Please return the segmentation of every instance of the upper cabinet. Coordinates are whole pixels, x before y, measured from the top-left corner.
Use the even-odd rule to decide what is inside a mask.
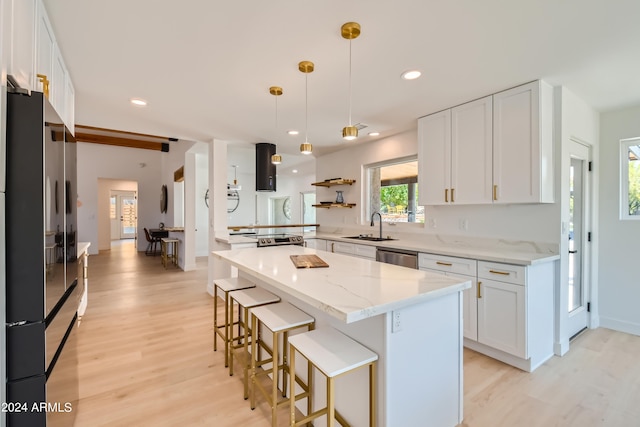
[[[551,123],[552,117],[552,88],[547,84],[537,81],[421,118],[418,122],[419,200],[420,205],[553,202],[553,175]]]
[[[34,67],[36,42],[35,38],[36,30],[36,20],[37,6],[38,2],[35,0],[23,0],[19,1],[8,2],[11,16],[10,20],[11,24],[10,28],[3,28],[4,35],[7,36],[7,30],[10,35],[10,50],[9,61],[7,68],[7,72],[13,76],[21,87],[29,89],[34,89],[35,79]]]
[[[532,83],[501,92],[493,96],[494,117],[493,122],[493,165],[494,203],[552,203],[554,199],[553,132],[552,124],[553,118],[553,88],[540,80]]]
[[[13,76],[21,87],[30,90],[40,91],[46,94],[51,104],[69,129],[73,132],[74,126],[74,92],[66,66],[43,3],[41,0],[21,0],[8,3],[2,12],[10,15],[10,19],[3,16],[3,24],[6,22],[10,24],[8,29],[3,25],[3,39],[8,39],[7,43],[3,42],[3,46],[9,49],[10,53],[7,57],[7,73]]]

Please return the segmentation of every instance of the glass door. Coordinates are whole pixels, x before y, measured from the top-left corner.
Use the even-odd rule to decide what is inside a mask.
[[[120,239],[127,239],[136,237],[137,221],[137,198],[135,194],[130,195],[119,195],[120,215]]]
[[[588,301],[588,283],[586,275],[589,258],[587,252],[588,246],[584,244],[587,240],[588,208],[588,176],[589,148],[572,140],[569,174],[569,213],[568,236],[568,275],[567,279],[568,293],[568,309],[569,336],[572,337],[587,327],[588,323],[587,305]]]

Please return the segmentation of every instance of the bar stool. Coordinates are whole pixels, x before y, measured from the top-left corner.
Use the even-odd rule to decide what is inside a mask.
[[[165,270],[169,261],[173,264],[177,266],[178,264],[177,252],[179,239],[174,238],[161,238],[161,246],[162,262]]]
[[[249,338],[259,341],[259,331],[252,331],[249,327],[249,309],[268,304],[275,303],[280,301],[279,297],[261,288],[256,287],[232,292],[229,294],[231,306],[234,301],[239,305],[239,309],[244,316],[239,316],[238,322],[239,328],[242,328],[244,333],[243,337],[234,338],[233,333],[233,328],[230,328],[229,371],[229,375],[233,376],[234,354],[234,350],[242,348],[242,353],[245,358],[244,369],[244,400],[248,399],[248,371],[250,365],[248,347],[248,342]],[[233,342],[242,340],[242,344]]]
[[[264,395],[271,408],[272,416],[272,426],[277,427],[277,408],[284,404],[289,403],[289,399],[278,399],[279,370],[282,370],[282,397],[287,395],[287,373],[292,379],[291,394],[295,393],[294,387],[296,380],[304,390],[298,397],[301,399],[308,396],[308,386],[292,372],[289,371],[288,358],[288,335],[291,330],[306,327],[309,332],[314,328],[315,319],[311,316],[287,302],[281,302],[251,309],[252,321],[252,331],[260,331],[261,324],[272,332],[271,358],[260,360],[257,340],[253,339],[251,345],[251,410],[255,409],[256,405],[255,392],[256,388]],[[256,378],[260,375],[267,375],[272,373],[272,381],[271,390],[267,390]],[[282,334],[282,364],[279,363],[279,338]],[[271,368],[256,373],[256,367],[260,367],[271,362]]]
[[[326,376],[327,384],[327,407],[309,414],[303,420],[295,421],[295,393],[291,393],[290,400],[291,416],[291,427],[299,426],[323,415],[327,415],[327,426],[333,427],[336,419],[342,426],[349,426],[345,419],[335,410],[334,381],[336,377],[364,366],[369,366],[369,425],[372,427],[376,425],[376,403],[375,399],[376,379],[376,372],[378,355],[349,337],[331,328],[312,331],[296,335],[289,338],[290,352],[290,370],[295,373],[295,351],[297,351],[308,360],[309,364],[314,366]],[[313,390],[310,376],[308,383],[309,390]],[[293,376],[289,376],[292,389],[294,385]]]
[[[228,367],[230,335],[229,329],[240,322],[233,322],[233,307],[230,303],[229,292],[257,287],[256,285],[247,279],[239,277],[229,277],[214,280],[214,330],[216,335],[214,335],[214,351],[217,351],[217,336],[221,337],[225,346],[225,367]],[[218,301],[218,290],[222,291],[224,295],[225,306],[224,311],[224,324],[219,326],[217,313]]]

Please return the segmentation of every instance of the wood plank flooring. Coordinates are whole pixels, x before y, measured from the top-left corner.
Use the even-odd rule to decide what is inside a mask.
[[[213,300],[205,291],[207,278],[206,259],[198,261],[198,270],[190,272],[162,268],[160,258],[136,253],[132,243],[126,243],[89,259],[89,305],[79,329],[80,400],[74,409],[77,416],[75,426],[87,427],[110,426],[253,426],[270,426],[270,413],[264,402],[253,412],[242,396],[241,374],[230,377],[224,366],[223,351],[213,352]],[[530,375],[465,348],[465,403],[463,427],[538,426],[640,426],[640,337],[602,329],[586,331],[572,343],[571,351],[563,358],[554,358]],[[287,408],[283,407],[279,420],[279,426],[287,426]],[[416,420],[415,427],[429,426],[427,420]]]

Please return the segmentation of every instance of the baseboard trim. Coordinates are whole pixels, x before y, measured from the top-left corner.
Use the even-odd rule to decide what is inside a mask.
[[[611,318],[602,315],[598,317],[600,321],[599,326],[601,327],[635,335],[640,336],[640,324],[625,321]]]

